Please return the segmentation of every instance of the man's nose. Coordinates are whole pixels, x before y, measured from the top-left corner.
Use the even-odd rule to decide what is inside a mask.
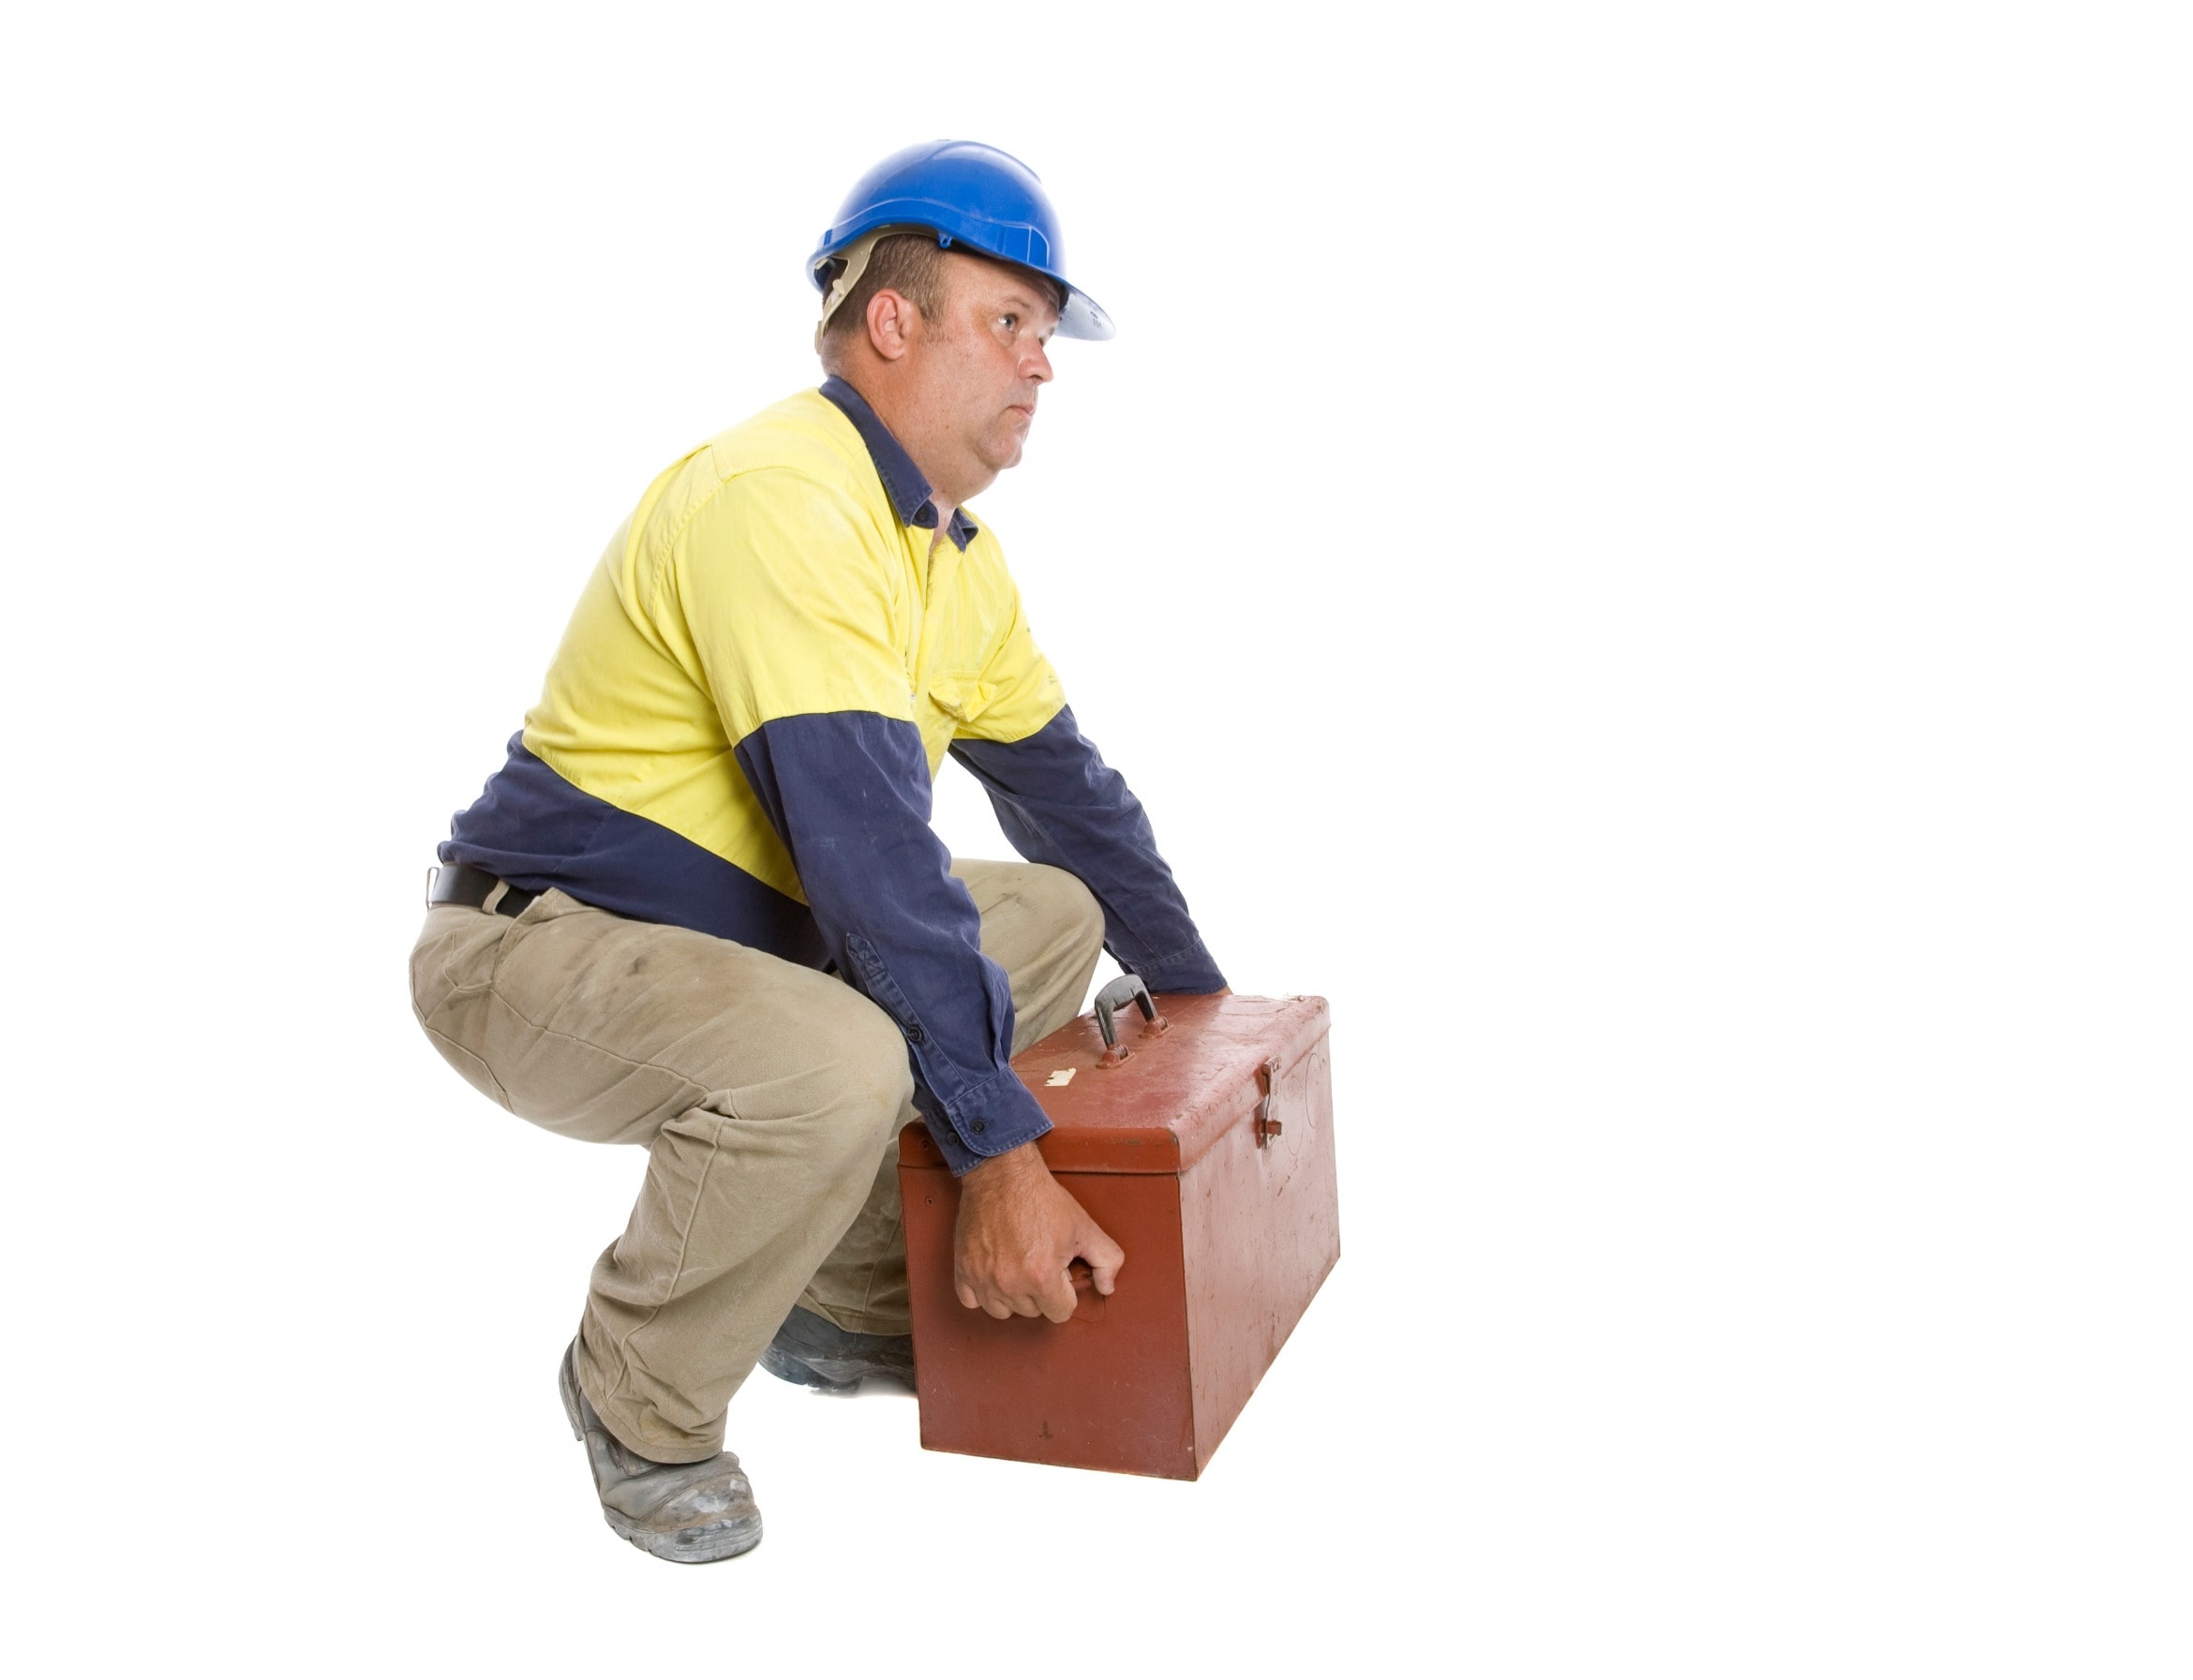
[[[1053,378],[1053,371],[1048,357],[1046,347],[1039,341],[1033,344],[1028,353],[1022,357],[1020,371],[1022,377],[1039,382],[1048,382]]]

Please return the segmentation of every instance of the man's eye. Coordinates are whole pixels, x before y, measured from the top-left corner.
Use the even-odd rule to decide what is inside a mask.
[[[1008,331],[1017,331],[1020,318],[1016,314],[1007,313],[999,318],[1000,324]]]

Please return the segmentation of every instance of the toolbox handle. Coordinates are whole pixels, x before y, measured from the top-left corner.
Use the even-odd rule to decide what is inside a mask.
[[[1068,1267],[1068,1275],[1076,1294],[1076,1306],[1070,1316],[1072,1321],[1101,1322],[1108,1298],[1095,1290],[1093,1271],[1087,1263],[1076,1258]]]
[[[1130,973],[1121,974],[1098,991],[1093,1005],[1108,1061],[1123,1061],[1129,1052],[1120,1046],[1113,1018],[1115,1010],[1131,1001],[1139,1009],[1151,1031],[1163,1033],[1169,1024],[1157,1012],[1150,992],[1141,977]]]

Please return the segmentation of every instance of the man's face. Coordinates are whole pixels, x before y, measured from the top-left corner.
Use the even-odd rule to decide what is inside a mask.
[[[1048,287],[1007,265],[947,251],[945,299],[917,349],[918,399],[929,462],[940,497],[961,502],[988,485],[1000,471],[1018,464],[1037,406],[1038,388],[1053,377],[1046,348],[1059,318]]]

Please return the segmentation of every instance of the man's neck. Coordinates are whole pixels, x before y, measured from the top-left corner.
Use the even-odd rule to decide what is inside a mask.
[[[856,366],[840,370],[835,376],[852,386],[887,427],[931,487],[932,500],[939,513],[939,530],[946,528],[965,497],[982,486],[963,487],[959,495],[943,488],[937,469],[939,463],[930,458],[913,395],[883,371],[868,366]]]

